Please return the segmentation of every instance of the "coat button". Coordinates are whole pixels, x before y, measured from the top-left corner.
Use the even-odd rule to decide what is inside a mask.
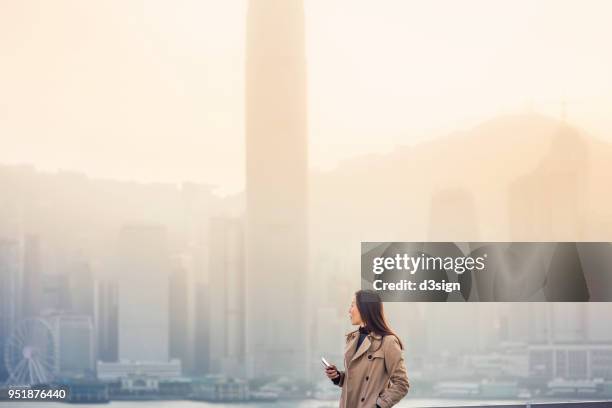
[[[361,402],[364,402],[365,400],[365,398],[361,398]]]
[[[372,360],[370,359],[372,359],[372,355],[368,355],[368,359]]]

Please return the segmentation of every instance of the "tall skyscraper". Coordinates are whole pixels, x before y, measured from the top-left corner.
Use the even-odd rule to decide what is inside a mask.
[[[192,354],[190,348],[190,344],[189,319],[191,315],[189,309],[190,304],[189,287],[189,278],[187,270],[177,261],[170,276],[169,289],[170,300],[169,303],[170,310],[169,311],[169,358],[181,360],[183,369],[189,370],[191,366],[191,360]]]
[[[209,295],[210,291],[209,286],[201,282],[197,282],[195,292],[195,306],[194,354],[192,374],[200,376],[210,373],[210,340],[211,336],[210,329],[210,302]]]
[[[89,316],[93,318],[94,314],[94,280],[92,271],[88,262],[84,259],[77,259],[71,267],[70,282],[71,280],[71,294],[72,312],[79,314]]]
[[[72,310],[72,304],[69,274],[44,274],[42,277],[42,285],[41,311],[43,315],[64,312],[68,312]]]
[[[529,341],[535,343],[561,343],[565,342],[576,343],[584,342],[588,341],[589,331],[589,320],[587,304],[583,303],[567,302],[543,303],[534,302],[529,304],[529,312],[528,316],[529,326]]]
[[[118,302],[118,287],[117,282],[110,280],[98,281],[96,285],[96,310],[95,317],[97,341],[97,359],[103,362],[118,362],[118,315],[119,311]]]
[[[9,337],[13,330],[19,318],[19,302],[20,296],[19,273],[19,246],[16,241],[8,240],[0,240],[0,383],[7,379],[8,375],[4,363],[4,350],[5,342]]]
[[[250,0],[247,15],[246,61],[246,187],[247,209],[247,355],[248,375],[252,377],[263,375],[281,375],[306,376],[307,326],[305,309],[307,298],[307,224],[307,98],[304,26],[304,8],[302,0]]]
[[[589,333],[588,303],[562,302],[553,303],[552,330],[555,342],[587,342]]]
[[[167,362],[169,349],[169,273],[166,228],[156,225],[129,225],[121,228],[118,259],[119,309],[119,358],[128,360],[158,362]]]
[[[41,250],[39,237],[35,235],[29,235],[25,237],[23,276],[23,317],[35,317],[39,315],[41,310],[42,290],[42,277]]]
[[[217,373],[235,376],[244,375],[245,365],[245,298],[244,235],[244,230],[241,219],[218,217],[210,220],[210,246],[209,283],[213,289],[210,293],[210,308],[212,312],[210,318],[210,331],[215,334],[210,339],[211,371]]]

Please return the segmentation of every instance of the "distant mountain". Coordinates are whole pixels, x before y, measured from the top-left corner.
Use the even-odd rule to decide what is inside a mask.
[[[583,223],[583,235],[574,239],[612,239],[612,196],[608,185],[612,170],[612,146],[589,136],[566,123],[540,115],[516,115],[494,118],[471,129],[411,146],[403,146],[388,154],[364,156],[347,161],[332,171],[318,174],[312,179],[312,226],[317,241],[320,231],[326,246],[346,239],[353,242],[360,240],[510,240],[525,229],[514,229],[510,223],[527,224],[550,222],[555,225]],[[555,239],[554,233],[544,227],[532,229],[532,236],[521,238],[537,240]],[[551,222],[539,217],[545,205],[562,209]],[[522,184],[525,179],[536,180]],[[567,174],[579,174],[573,178]]]

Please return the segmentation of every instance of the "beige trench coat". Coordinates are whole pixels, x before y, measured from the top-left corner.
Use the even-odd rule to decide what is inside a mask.
[[[388,408],[398,403],[408,393],[409,385],[402,351],[398,339],[392,335],[381,336],[373,333],[368,334],[357,351],[356,346],[359,335],[358,330],[347,334],[344,362],[345,371],[339,371],[340,377],[337,385],[342,387],[340,403],[340,408],[375,408],[377,404],[382,408]]]

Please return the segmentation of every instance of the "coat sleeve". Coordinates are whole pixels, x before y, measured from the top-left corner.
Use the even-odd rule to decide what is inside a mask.
[[[390,375],[390,386],[384,390],[377,399],[376,404],[382,408],[389,408],[396,404],[408,393],[409,385],[403,354],[399,341],[395,336],[386,336],[390,338],[386,342],[385,353],[384,357],[385,363],[385,368]]]
[[[340,387],[342,387],[344,382],[345,376],[345,371],[342,371],[338,370],[338,372],[340,375],[339,377],[332,379],[332,382]]]

